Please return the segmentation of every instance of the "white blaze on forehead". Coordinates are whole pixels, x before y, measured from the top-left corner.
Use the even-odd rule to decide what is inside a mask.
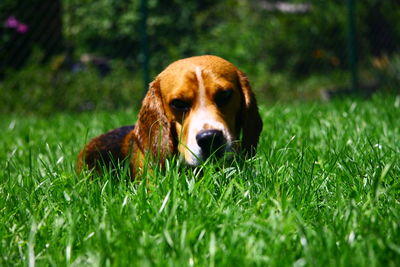
[[[202,69],[198,65],[195,69],[195,72],[198,84],[198,95],[197,95],[199,104],[193,111],[188,127],[188,133],[187,140],[185,140],[186,145],[185,158],[188,164],[193,165],[198,165],[202,158],[201,148],[198,146],[196,138],[197,134],[203,130],[207,130],[211,129],[218,130],[222,131],[224,136],[227,141],[227,145],[226,150],[230,149],[232,141],[232,136],[229,131],[224,124],[219,121],[216,116],[211,110],[206,108],[206,90],[204,82],[202,75]]]
[[[202,75],[202,71],[201,67],[196,66],[198,67],[195,68],[195,72],[198,84],[198,90],[199,94],[198,95],[200,106],[200,108],[204,108],[205,106],[205,97],[206,97],[204,81]]]

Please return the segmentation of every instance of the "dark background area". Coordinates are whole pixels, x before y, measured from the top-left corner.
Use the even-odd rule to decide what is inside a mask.
[[[145,92],[143,66],[146,56],[149,56],[148,75],[150,79],[173,61],[185,57],[203,54],[216,54],[232,62],[247,74],[261,102],[328,99],[338,95],[356,94],[365,97],[375,92],[398,93],[400,78],[400,3],[396,0],[374,0],[356,1],[351,15],[351,1],[318,1],[226,0],[116,1],[106,0],[90,1],[68,0],[3,0],[0,4],[0,113],[52,113],[56,111],[78,111],[132,107],[137,108]],[[352,80],[352,60],[356,63],[357,89]],[[147,5],[146,38],[143,22],[143,3]],[[354,21],[354,33],[350,30]]]

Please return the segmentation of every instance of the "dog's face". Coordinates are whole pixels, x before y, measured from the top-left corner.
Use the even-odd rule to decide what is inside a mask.
[[[198,57],[196,60],[184,60],[176,62],[168,67],[160,76],[160,88],[163,101],[163,107],[169,120],[178,136],[178,149],[188,165],[197,165],[211,155],[221,157],[225,152],[234,151],[236,141],[238,137],[237,129],[238,117],[240,111],[241,95],[237,71],[234,66],[223,60],[205,60]]]
[[[166,134],[163,128],[162,139],[175,138],[176,149],[188,165],[197,165],[212,155],[222,157],[227,152],[236,152],[240,146],[238,140],[242,131],[242,147],[253,150],[257,144],[262,125],[254,98],[246,77],[234,65],[223,59],[213,56],[201,56],[181,60],[174,62],[158,75],[151,87],[154,91],[149,93],[144,101],[138,124],[141,128],[141,118],[149,117],[145,110],[152,106],[158,113],[155,118],[164,122],[159,123],[170,133]],[[160,146],[171,144],[171,140],[161,140]]]

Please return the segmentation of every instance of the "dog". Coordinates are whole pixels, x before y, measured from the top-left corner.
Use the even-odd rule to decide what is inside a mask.
[[[206,55],[182,59],[172,63],[151,82],[139,112],[136,125],[121,127],[94,138],[81,150],[78,156],[77,168],[79,172],[86,164],[88,168],[100,170],[102,166],[129,158],[129,163],[132,179],[138,176],[149,161],[158,163],[162,166],[167,158],[177,154],[187,165],[197,166],[212,156],[218,158],[228,154],[242,153],[248,158],[255,154],[262,127],[262,123],[255,98],[246,75],[231,63],[219,57],[210,55]]]

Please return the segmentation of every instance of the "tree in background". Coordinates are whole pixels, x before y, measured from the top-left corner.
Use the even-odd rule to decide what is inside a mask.
[[[171,62],[180,58],[202,54],[214,54],[226,58],[246,71],[259,91],[266,91],[272,87],[276,92],[285,87],[287,91],[296,90],[295,82],[306,82],[311,77],[318,77],[310,83],[315,88],[322,87],[320,81],[329,76],[324,85],[338,82],[342,84],[347,83],[348,62],[347,47],[347,12],[345,2],[341,1],[300,0],[286,1],[260,0],[249,1],[239,0],[172,0],[168,1],[156,0],[148,0],[148,22],[149,48],[151,56],[150,67],[152,77]],[[54,87],[53,79],[56,75],[62,81],[67,72],[87,70],[90,59],[100,59],[110,65],[117,63],[118,67],[128,69],[130,74],[125,77],[140,77],[140,1],[132,0],[123,1],[107,0],[86,1],[76,0],[1,0],[0,5],[0,76],[6,68],[18,68],[22,66],[31,53],[33,47],[38,47],[43,51],[44,61],[59,53],[63,54],[55,65],[69,68],[49,68],[52,72],[49,84]],[[371,66],[372,60],[380,69],[380,77],[386,78],[390,66],[390,75],[397,81],[400,58],[399,50],[400,36],[400,2],[396,0],[366,0],[362,2],[357,1],[356,16],[359,63],[365,69]],[[111,70],[116,73],[116,68],[110,68],[107,64],[107,75]],[[73,64],[64,64],[66,59]]]
[[[230,0],[215,1],[209,0],[174,0],[168,1],[148,0],[149,11],[148,27],[150,52],[152,56],[151,67],[155,73],[173,60],[188,56],[205,53],[217,54],[248,65],[251,69],[255,67],[272,71],[290,71],[297,75],[303,76],[313,72],[330,71],[336,68],[345,68],[347,59],[346,44],[346,6],[343,2],[311,0],[307,1],[280,1],[262,0],[252,1]],[[20,66],[28,56],[33,46],[37,46],[44,50],[46,59],[68,47],[77,56],[87,53],[110,58],[121,58],[131,66],[139,66],[140,41],[139,26],[140,16],[139,1],[125,1],[99,0],[93,1],[65,0],[23,1],[3,0],[0,4],[0,19],[4,22],[12,16],[27,25],[28,31],[21,33],[12,28],[1,27],[0,32],[0,49],[7,52],[1,54],[2,70],[6,66]],[[394,0],[369,0],[357,4],[357,24],[360,54],[365,55],[375,54],[378,49],[391,53],[396,50],[396,45],[400,39],[399,4]],[[300,6],[299,11],[287,7]]]

